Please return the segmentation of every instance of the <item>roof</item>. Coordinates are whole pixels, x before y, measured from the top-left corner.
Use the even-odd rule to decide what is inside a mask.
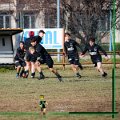
[[[20,28],[0,28],[0,36],[6,35],[10,35],[11,36],[22,32],[24,30]]]

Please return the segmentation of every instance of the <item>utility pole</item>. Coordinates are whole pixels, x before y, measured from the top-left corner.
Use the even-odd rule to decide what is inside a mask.
[[[57,28],[60,28],[60,0],[57,0]],[[58,62],[60,62],[60,54],[58,54],[57,59],[58,57]],[[57,52],[60,52],[60,49],[57,49]]]

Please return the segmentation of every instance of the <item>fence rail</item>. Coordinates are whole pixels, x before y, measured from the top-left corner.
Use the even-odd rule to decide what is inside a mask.
[[[65,52],[49,52],[49,54],[53,55],[57,55],[58,54],[62,55],[62,62],[60,63],[55,63],[55,65],[63,65],[63,69],[65,69],[65,65],[71,65],[67,62],[66,61],[65,56]],[[84,65],[89,65],[93,63],[91,62],[85,62],[87,61],[81,63]],[[108,56],[109,55],[113,55],[115,53],[113,51],[109,52],[111,51],[107,51]],[[102,62],[102,64],[113,64],[113,62],[105,61],[107,62]],[[118,54],[120,57],[120,51],[117,51],[115,52],[117,56]],[[120,62],[116,62],[116,64],[120,64]],[[101,53],[102,55],[104,54],[102,53]],[[88,55],[87,53],[86,55]]]

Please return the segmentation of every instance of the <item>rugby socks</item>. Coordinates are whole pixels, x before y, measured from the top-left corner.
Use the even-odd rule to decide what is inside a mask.
[[[24,72],[24,76],[25,74],[24,78],[27,78],[29,74],[29,71],[27,70],[25,71]]]
[[[43,74],[42,70],[41,72],[39,72],[40,75],[44,75]]]
[[[24,72],[24,69],[22,69],[22,71],[20,73],[20,77],[22,77]]]
[[[83,69],[83,67],[80,62],[78,66],[82,71]]]
[[[62,76],[61,78],[60,74],[56,73],[55,74],[60,82],[62,81]]]
[[[19,78],[19,73],[16,73],[16,78]]]
[[[35,72],[33,73],[31,73],[31,78],[34,78],[35,76]]]
[[[42,71],[38,73],[40,74],[39,80],[42,79],[46,78],[45,77]]]
[[[76,77],[81,78],[81,76],[77,71],[76,76]]]
[[[108,76],[107,75],[107,73],[105,72],[101,75],[104,77]]]

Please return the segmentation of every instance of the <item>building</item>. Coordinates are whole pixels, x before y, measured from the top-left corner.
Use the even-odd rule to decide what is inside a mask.
[[[0,29],[9,28],[7,29],[13,28],[11,29],[18,28],[24,28],[22,29],[29,28],[39,28],[52,27],[56,27],[55,22],[53,22],[53,18],[55,14],[52,15],[48,13],[52,12],[50,11],[54,11],[53,9],[49,8],[51,6],[48,6],[46,2],[48,0],[0,0]],[[0,36],[0,43],[1,49],[0,50],[10,48],[11,50],[11,43],[9,44],[10,41],[7,39],[9,39],[8,37],[6,38],[2,36],[1,38]],[[12,53],[15,53],[17,47],[15,46],[18,46],[18,37],[16,36],[12,36],[13,50],[15,51]],[[7,64],[8,62],[13,63],[13,60],[11,60],[13,58],[13,54],[12,56],[7,54],[8,55],[4,55],[4,60],[6,56],[7,60]],[[5,46],[2,46],[3,40],[4,38],[7,42],[8,43],[3,45]],[[1,60],[3,57],[3,53],[5,52],[0,52]],[[6,61],[2,60],[0,63],[2,63],[6,62]],[[45,8],[47,5],[49,9],[46,10]],[[7,59],[9,58],[11,58],[11,59]],[[51,20],[52,18],[52,22]],[[1,37],[1,33],[0,35]]]
[[[57,27],[57,13],[56,4],[57,0],[0,0],[0,28],[23,28],[21,29],[28,28],[53,28]],[[69,23],[68,19],[70,18],[64,16],[64,12],[68,10],[67,9],[63,10],[64,7],[61,5],[61,25],[66,29],[68,29]],[[104,29],[109,33],[110,24],[107,22],[106,21],[106,20],[110,22],[109,20],[109,16],[104,17],[105,19],[101,21],[99,21],[99,26],[101,26],[97,28],[101,28]],[[117,23],[116,39],[116,42],[120,42],[120,12],[118,12],[117,13],[118,19],[119,19]],[[16,47],[18,42],[15,40],[17,39],[16,36],[13,36],[13,47],[14,51],[16,51]],[[110,38],[108,34],[106,37],[104,37],[102,41],[104,42],[108,41],[108,43]],[[71,2],[69,1],[75,2],[71,0],[66,0],[68,5],[68,1]],[[83,18],[84,18],[84,16],[78,16],[76,17]],[[75,9],[78,8],[73,6],[74,10]],[[80,29],[76,29],[79,33]],[[69,9],[68,11],[68,17],[69,15]],[[78,3],[74,4],[77,5],[78,5]],[[82,24],[82,20],[81,18],[81,22]],[[100,31],[99,29],[98,32]],[[120,11],[120,7],[119,10]],[[70,8],[71,10],[71,7]]]

